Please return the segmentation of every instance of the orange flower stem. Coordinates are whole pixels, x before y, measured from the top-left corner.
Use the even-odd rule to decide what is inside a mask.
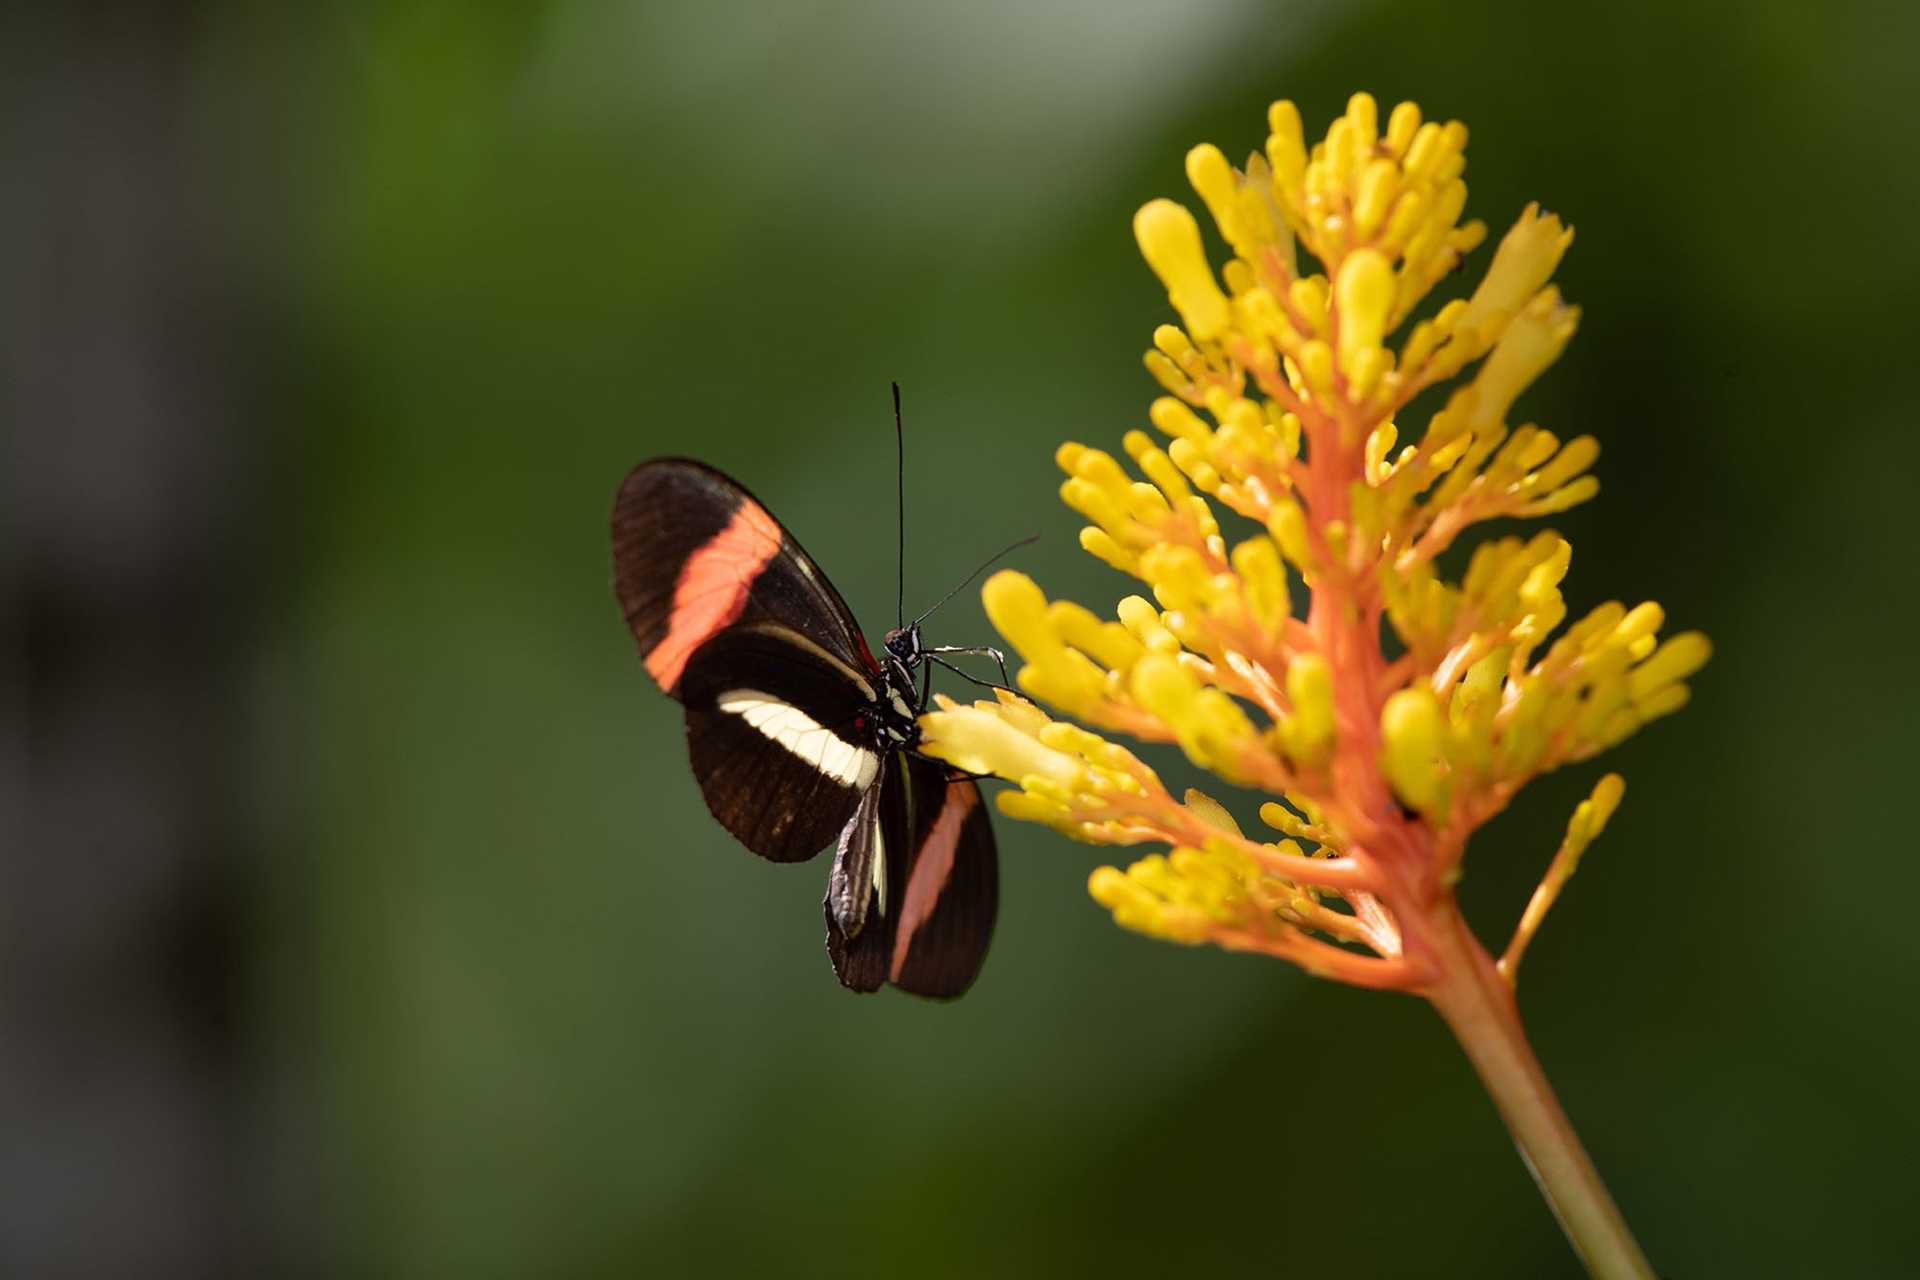
[[[1512,991],[1449,897],[1429,918],[1430,930],[1422,941],[1432,950],[1438,979],[1423,991],[1456,1037],[1489,1092],[1524,1161],[1589,1274],[1602,1279],[1654,1280],[1655,1275],[1562,1109],[1526,1039]]]
[[[1258,953],[1283,959],[1299,966],[1312,975],[1356,986],[1384,990],[1405,990],[1414,978],[1414,968],[1405,958],[1362,955],[1297,935],[1269,934],[1243,929],[1223,929],[1208,934],[1208,940],[1228,950]]]

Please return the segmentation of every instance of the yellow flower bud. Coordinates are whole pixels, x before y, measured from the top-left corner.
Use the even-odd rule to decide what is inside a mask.
[[[1661,688],[1691,675],[1705,664],[1711,655],[1711,644],[1703,633],[1695,631],[1680,634],[1666,641],[1646,660],[1629,673],[1629,691],[1634,700],[1639,702]]]
[[[1237,836],[1242,834],[1238,824],[1227,810],[1215,800],[1197,789],[1189,788],[1184,795],[1184,806],[1208,825]]]
[[[1312,563],[1304,513],[1293,499],[1282,498],[1275,502],[1268,523],[1269,533],[1288,561],[1305,571]]]
[[[1197,224],[1189,211],[1168,199],[1156,199],[1143,206],[1134,219],[1134,230],[1143,255],[1168,290],[1170,303],[1180,312],[1195,339],[1204,342],[1217,337],[1231,325],[1231,310],[1206,261]]]
[[[995,709],[980,705],[956,706],[927,713],[920,718],[922,737],[919,750],[972,773],[990,774],[1016,781],[1036,777],[1064,790],[1076,789],[1082,782],[1084,767],[1070,755],[1044,746],[1039,740],[1016,727]]]
[[[1577,327],[1578,309],[1563,305],[1556,289],[1548,288],[1539,293],[1513,321],[1508,325],[1472,384],[1473,408],[1470,424],[1477,431],[1501,424],[1514,400],[1561,352]]]
[[[1284,568],[1278,549],[1269,537],[1256,536],[1234,547],[1231,561],[1240,579],[1256,622],[1269,633],[1277,631],[1289,615],[1290,603]]]
[[[1395,298],[1395,276],[1391,265],[1385,254],[1373,249],[1362,249],[1348,255],[1341,267],[1335,292],[1338,316],[1339,357],[1342,371],[1349,380],[1356,380],[1356,363],[1364,353],[1379,348]]]
[[[1331,754],[1335,728],[1331,669],[1322,654],[1310,653],[1298,656],[1287,666],[1286,681],[1291,713],[1283,725],[1282,736],[1289,756],[1304,766],[1318,766]]]
[[[1390,116],[1385,138],[1386,147],[1395,157],[1402,157],[1421,123],[1421,112],[1417,105],[1409,101],[1403,101],[1396,105]]]
[[[1528,205],[1500,243],[1488,272],[1468,302],[1461,324],[1473,330],[1492,321],[1496,325],[1489,337],[1497,335],[1502,316],[1515,316],[1540,290],[1551,277],[1573,236],[1572,228],[1564,228],[1558,218],[1551,214],[1541,215],[1537,202]]]
[[[1382,767],[1400,798],[1412,808],[1431,815],[1445,803],[1446,779],[1443,757],[1447,730],[1439,703],[1430,689],[1421,686],[1397,691],[1388,698],[1381,713]]]
[[[1046,621],[1046,599],[1039,587],[1026,575],[1014,570],[1002,570],[992,575],[982,587],[982,602],[989,619],[995,627],[1028,660],[1058,648],[1059,644]]]
[[[1281,100],[1270,104],[1268,115],[1270,134],[1267,141],[1266,156],[1272,169],[1275,191],[1291,195],[1297,190],[1306,166],[1307,159],[1302,122],[1298,110],[1291,101]]]

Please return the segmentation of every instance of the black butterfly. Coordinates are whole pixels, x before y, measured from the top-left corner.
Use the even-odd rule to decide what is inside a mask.
[[[824,905],[828,950],[836,976],[849,989],[872,992],[886,982],[924,997],[957,997],[972,984],[984,960],[997,908],[997,861],[987,813],[975,781],[915,752],[928,681],[915,690],[914,675],[950,654],[993,651],[924,647],[918,620],[888,632],[877,661],[844,600],[807,553],[745,488],[715,469],[689,459],[667,458],[643,462],[627,476],[617,495],[611,522],[615,590],[649,672],[661,689],[684,705],[691,767],[714,818],[757,855],[779,862],[804,862],[838,841]]]

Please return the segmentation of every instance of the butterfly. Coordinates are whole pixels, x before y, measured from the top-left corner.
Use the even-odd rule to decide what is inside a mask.
[[[888,631],[877,659],[843,598],[792,535],[737,480],[687,458],[659,458],[636,465],[619,488],[611,519],[615,592],[649,674],[660,689],[683,705],[691,768],[712,816],[753,853],[775,862],[806,862],[830,844],[835,850],[823,904],[827,949],[836,978],[849,989],[868,993],[887,983],[917,995],[949,999],[966,992],[981,968],[996,917],[998,889],[996,847],[980,791],[972,778],[915,751],[933,665],[949,666],[944,655],[987,654],[1003,662],[995,650],[925,646],[919,620]]]

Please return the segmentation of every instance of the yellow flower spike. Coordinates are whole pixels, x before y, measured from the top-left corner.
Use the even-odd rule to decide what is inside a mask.
[[[1437,699],[1429,688],[1419,687],[1398,690],[1387,699],[1380,716],[1383,747],[1381,765],[1394,790],[1408,806],[1434,818],[1445,804],[1447,788],[1444,755],[1448,731]]]
[[[1392,265],[1384,254],[1375,249],[1362,249],[1349,254],[1341,265],[1335,292],[1339,321],[1339,360],[1342,373],[1351,381],[1358,381],[1357,366],[1364,354],[1379,349],[1385,332],[1386,320],[1394,304],[1395,282]]]
[[[1092,873],[1088,891],[1121,925],[1160,938],[1283,957],[1318,975],[1427,995],[1464,1037],[1515,1035],[1511,1020],[1457,1016],[1486,1008],[1485,972],[1449,899],[1468,837],[1537,774],[1592,756],[1682,705],[1710,647],[1694,632],[1660,642],[1664,611],[1610,602],[1567,624],[1569,545],[1555,533],[1469,539],[1477,525],[1559,511],[1596,493],[1594,438],[1507,421],[1518,399],[1564,348],[1579,320],[1550,282],[1573,232],[1531,204],[1492,249],[1480,281],[1403,331],[1414,309],[1487,233],[1466,215],[1465,126],[1398,103],[1384,121],[1373,98],[1356,94],[1318,140],[1308,138],[1292,103],[1272,104],[1265,150],[1237,171],[1221,148],[1195,146],[1186,173],[1233,255],[1215,269],[1192,212],[1164,199],[1138,209],[1134,233],[1182,322],[1160,326],[1143,361],[1161,388],[1147,414],[1155,433],[1127,432],[1124,459],[1079,444],[1061,448],[1062,497],[1086,518],[1082,547],[1146,585],[1106,613],[1052,601],[1019,574],[996,574],[982,590],[990,615],[1022,658],[1017,684],[1081,723],[1058,722],[1009,693],[965,711],[943,699],[921,724],[932,753],[1012,780],[997,807],[1089,843],[1146,845],[1166,851]],[[1226,781],[1281,793],[1259,809],[1274,843],[1241,834],[1226,805],[1195,790],[1178,802],[1143,762],[1092,728],[1178,744],[1188,760]],[[1610,775],[1575,812],[1544,891],[1550,897],[1620,802],[1620,781]],[[1221,533],[1216,502],[1265,530]],[[1432,390],[1439,409],[1417,425],[1401,415]],[[1629,1241],[1601,1270],[1638,1275]],[[1290,568],[1302,575],[1310,601],[1289,598]],[[1378,804],[1384,785],[1413,812]],[[1355,710],[1379,720],[1354,729]]]
[[[1477,431],[1502,423],[1511,404],[1528,385],[1557,358],[1577,327],[1579,309],[1562,304],[1557,290],[1550,287],[1541,291],[1506,327],[1471,386],[1474,402],[1470,423]]]
[[[1463,330],[1480,333],[1487,344],[1497,337],[1506,317],[1517,314],[1546,285],[1573,238],[1573,231],[1552,214],[1541,215],[1538,202],[1529,204],[1502,240],[1485,277],[1470,298],[1460,324]]]
[[[1229,325],[1232,311],[1205,258],[1197,223],[1184,207],[1167,199],[1157,199],[1143,206],[1133,221],[1136,239],[1146,260],[1168,290],[1170,303],[1179,311],[1194,339],[1203,342],[1217,338]]]

